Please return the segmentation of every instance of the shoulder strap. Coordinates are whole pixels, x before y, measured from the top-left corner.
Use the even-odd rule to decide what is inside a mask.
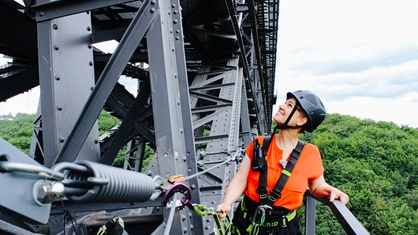
[[[276,199],[281,197],[281,193],[289,177],[290,177],[294,167],[303,149],[305,143],[299,140],[297,146],[293,150],[290,157],[289,161],[286,165],[285,169],[283,169],[282,173],[279,178],[274,188],[271,190],[270,195],[267,196],[267,191],[266,187],[267,181],[267,170],[260,173],[259,184],[257,191],[260,195],[260,202],[272,206],[276,200]],[[264,187],[264,190],[259,187]]]
[[[265,136],[262,148],[262,158],[265,163],[265,166],[263,170],[261,172],[260,170],[259,180],[259,184],[256,190],[256,191],[260,196],[260,200],[263,194],[264,199],[267,195],[267,165],[266,156],[274,135],[274,131],[273,134],[268,136]]]

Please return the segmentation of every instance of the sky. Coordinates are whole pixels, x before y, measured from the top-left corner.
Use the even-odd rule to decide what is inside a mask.
[[[302,89],[310,90],[318,95],[322,100],[328,113],[338,113],[378,121],[387,121],[418,128],[418,30],[416,30],[418,22],[418,0],[280,0],[277,65],[275,86],[278,104],[284,102],[286,92]],[[39,87],[10,99],[6,102],[0,102],[0,114],[15,114],[19,112],[36,113],[39,94]],[[4,59],[0,56],[0,65],[4,63]]]
[[[276,71],[276,89],[278,104],[283,103],[287,92],[302,89],[310,90],[321,98],[326,108],[328,113],[337,113],[378,121],[389,121],[397,124],[418,127],[418,31],[416,30],[418,22],[418,0],[412,0],[307,0],[293,0],[289,1],[280,1],[277,66]]]

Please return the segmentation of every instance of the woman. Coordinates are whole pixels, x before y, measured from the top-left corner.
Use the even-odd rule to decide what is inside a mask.
[[[312,132],[321,124],[325,117],[326,111],[320,99],[314,94],[308,90],[301,91],[287,92],[287,100],[279,108],[273,119],[280,131],[271,137],[271,143],[265,155],[266,170],[253,166],[259,163],[255,161],[254,150],[256,143],[252,142],[246,149],[246,155],[242,161],[237,173],[229,184],[222,202],[217,206],[217,210],[224,212],[219,218],[224,219],[231,209],[233,203],[244,193],[244,197],[234,214],[232,234],[300,234],[299,225],[299,220],[296,215],[296,210],[303,204],[303,196],[307,188],[316,197],[329,197],[330,201],[340,199],[345,205],[349,200],[348,195],[329,185],[323,177],[324,169],[318,148],[314,144],[300,142],[298,138],[299,134],[305,131]],[[259,135],[257,141],[262,146],[265,138]]]

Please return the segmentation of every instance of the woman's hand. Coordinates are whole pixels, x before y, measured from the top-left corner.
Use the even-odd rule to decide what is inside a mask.
[[[221,211],[223,213],[218,215],[218,216],[220,220],[224,220],[226,218],[226,214],[230,212],[231,208],[231,205],[225,204],[226,203],[222,203],[218,205],[216,209],[217,211]]]
[[[331,187],[331,191],[329,196],[330,200],[330,202],[334,201],[335,199],[339,199],[344,205],[348,203],[349,201],[349,196],[341,191],[334,187]]]
[[[318,197],[329,197],[330,201],[331,202],[337,199],[341,200],[344,204],[347,204],[349,200],[349,196],[338,189],[329,185],[325,180],[323,175],[321,175],[321,176],[314,180],[309,182],[309,189],[313,196]]]

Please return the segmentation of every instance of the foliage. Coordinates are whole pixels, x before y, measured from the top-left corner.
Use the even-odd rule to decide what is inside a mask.
[[[363,120],[345,115],[333,114],[327,116],[322,125],[313,133],[306,133],[302,135],[302,139],[316,144],[321,152],[325,169],[325,178],[329,183],[350,195],[350,201],[347,206],[371,234],[418,234],[418,212],[417,208],[418,190],[417,184],[418,168],[418,130],[404,126],[400,127],[391,122],[376,122],[369,120]],[[329,209],[318,208],[317,234],[344,234],[333,228],[331,216]]]
[[[350,195],[350,202],[346,205],[354,215],[365,227],[372,234],[418,234],[418,130],[404,126],[400,127],[391,122],[376,122],[369,120],[361,120],[354,117],[336,114],[329,114],[323,123],[315,132],[302,134],[302,139],[318,146],[321,152],[325,169],[325,177],[328,182]],[[19,114],[12,120],[0,120],[0,136],[24,151],[28,153],[30,145],[34,120],[32,115]],[[317,202],[317,209],[316,234],[346,234],[328,207]],[[103,112],[99,118],[99,130],[101,135],[118,124],[118,120]],[[115,160],[114,165],[119,166],[123,165],[126,150],[122,149]],[[146,161],[150,161],[155,151],[148,146],[145,151]],[[298,213],[303,217],[304,207]]]
[[[5,116],[0,117],[0,137],[1,137],[28,155],[30,148],[34,123],[34,116],[32,115],[18,113],[15,117]]]

